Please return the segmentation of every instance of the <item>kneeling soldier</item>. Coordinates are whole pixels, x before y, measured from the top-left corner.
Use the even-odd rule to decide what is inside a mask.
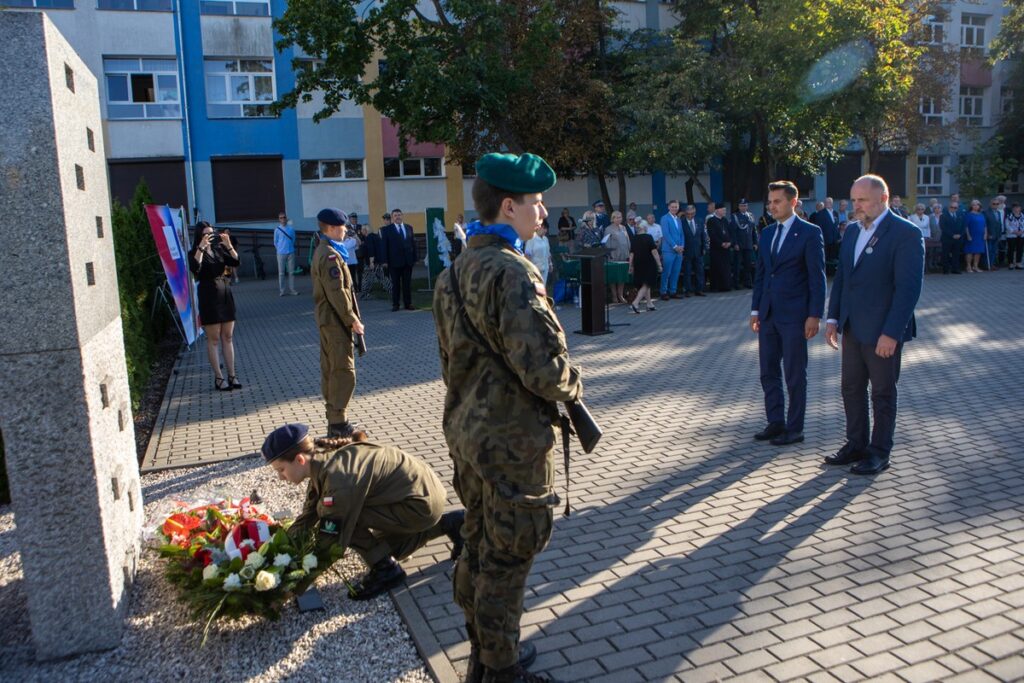
[[[349,594],[354,600],[368,600],[399,585],[407,575],[396,561],[407,557],[434,538],[446,535],[453,541],[453,558],[461,552],[463,542],[460,534],[464,511],[454,511],[442,514],[446,501],[445,487],[428,464],[394,447],[377,445],[367,442],[365,432],[356,432],[351,438],[311,439],[307,425],[289,424],[270,432],[262,447],[262,454],[281,479],[297,485],[309,478],[305,506],[288,531],[294,541],[302,542],[315,530],[320,551],[336,544],[343,551],[351,546],[371,570]]]

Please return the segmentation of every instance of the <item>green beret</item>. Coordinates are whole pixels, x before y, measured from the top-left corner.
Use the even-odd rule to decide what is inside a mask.
[[[476,175],[496,188],[515,193],[538,193],[546,191],[556,184],[556,174],[544,159],[534,154],[526,153],[521,155],[490,153],[480,158],[476,164]]]

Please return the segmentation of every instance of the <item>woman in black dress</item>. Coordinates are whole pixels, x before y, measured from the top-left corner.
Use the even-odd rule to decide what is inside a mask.
[[[238,255],[227,234],[223,232],[218,236],[212,226],[206,222],[200,222],[196,228],[193,245],[188,256],[189,267],[198,284],[197,293],[200,321],[206,335],[208,357],[215,374],[215,390],[226,391],[242,388],[235,374],[235,359],[233,345],[233,332],[235,321],[235,307],[228,274],[229,269],[240,266]],[[222,378],[218,347],[223,357],[228,376],[226,380]]]
[[[637,294],[630,306],[634,313],[640,314],[639,304],[646,299],[646,310],[651,311],[656,310],[651,300],[651,292],[659,286],[662,265],[658,248],[652,236],[647,233],[647,221],[640,221],[637,227],[637,234],[631,243],[629,258],[629,271],[633,276],[633,284],[638,290]]]

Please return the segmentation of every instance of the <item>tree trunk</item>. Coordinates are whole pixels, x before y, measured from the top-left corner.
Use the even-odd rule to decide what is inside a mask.
[[[605,170],[602,164],[597,167],[596,172],[599,184],[600,196],[606,207],[612,206],[605,171]]]
[[[625,171],[620,169],[616,172],[619,197],[618,196],[619,204],[619,210],[625,218],[627,205],[626,176]]]
[[[692,185],[695,184],[700,191],[706,201],[711,201],[711,195],[708,189],[700,181],[696,172],[690,169],[685,169],[689,177],[687,181],[688,203],[694,203],[692,196]]]
[[[686,196],[686,200],[687,204],[695,204],[694,200],[693,189],[696,179],[691,176],[686,180],[685,184]]]

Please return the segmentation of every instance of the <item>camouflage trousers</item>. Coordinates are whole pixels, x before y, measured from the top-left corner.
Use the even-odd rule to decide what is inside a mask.
[[[492,669],[503,669],[517,663],[523,601],[526,581],[534,560],[551,538],[553,521],[552,506],[559,504],[553,489],[553,463],[549,453],[541,470],[531,465],[510,465],[503,479],[484,479],[476,461],[453,455],[455,462],[454,487],[466,510],[462,535],[466,542],[462,555],[457,561],[453,577],[454,600],[464,612],[471,643],[479,651],[481,663]]]
[[[321,389],[326,405],[326,417],[329,424],[346,422],[346,408],[354,393],[356,382],[355,363],[353,341],[348,331],[340,326],[324,326],[319,327],[320,343]]]

